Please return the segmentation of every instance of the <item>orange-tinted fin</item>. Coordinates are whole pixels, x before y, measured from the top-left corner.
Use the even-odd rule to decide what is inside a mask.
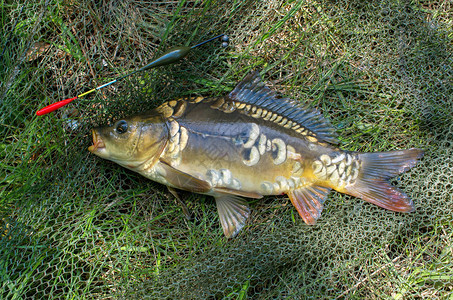
[[[165,178],[169,183],[177,188],[197,193],[206,193],[211,190],[211,186],[209,182],[196,178],[188,174],[178,170],[174,168],[165,162],[163,161],[159,161],[161,162],[160,166],[161,166],[165,173]]]
[[[356,182],[352,185],[345,188],[345,193],[359,198],[389,210],[400,212],[410,212],[414,210],[413,202],[408,196],[397,188],[391,185],[387,180],[412,168],[423,155],[423,150],[413,148],[411,149],[385,152],[367,153],[360,153],[359,157],[362,166]]]
[[[285,118],[304,128],[313,133],[315,137],[319,140],[334,144],[339,144],[335,130],[328,120],[323,117],[318,111],[289,98],[281,98],[277,97],[276,93],[267,87],[261,79],[259,72],[254,71],[250,73],[229,93],[228,98],[236,102],[245,103],[270,111],[277,115],[281,118]]]
[[[316,221],[320,216],[323,208],[323,204],[326,198],[331,189],[324,187],[312,185],[313,186],[308,186],[291,191],[287,193],[292,203],[305,223],[311,225],[315,225]]]
[[[231,238],[237,235],[242,228],[244,227],[246,220],[250,214],[250,210],[245,200],[239,197],[233,195],[221,194],[216,194],[215,197],[217,207],[220,221],[225,235],[227,238]]]

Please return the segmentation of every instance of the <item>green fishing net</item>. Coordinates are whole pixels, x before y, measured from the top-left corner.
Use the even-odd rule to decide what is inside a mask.
[[[0,299],[56,298],[118,299],[282,299],[382,299],[451,299],[453,291],[453,195],[452,190],[453,170],[453,7],[450,1],[273,1],[73,1],[5,1],[1,2],[0,84]],[[318,108],[337,128],[343,149],[358,151],[381,151],[419,147],[425,149],[425,156],[415,168],[391,181],[414,199],[416,211],[408,214],[390,212],[358,199],[333,192],[329,196],[317,225],[306,226],[285,196],[250,201],[252,212],[247,225],[236,238],[228,240],[223,237],[214,201],[209,197],[186,193],[181,195],[192,214],[192,220],[186,219],[180,206],[164,187],[87,152],[91,141],[90,128],[154,107],[165,101],[185,96],[215,96],[228,93],[250,70],[259,70],[268,86],[282,94]],[[194,50],[180,63],[140,73],[74,102],[55,113],[37,118],[36,110],[56,101],[72,97],[136,69],[174,46],[193,45],[221,33],[229,34],[231,44],[225,49],[217,40]]]

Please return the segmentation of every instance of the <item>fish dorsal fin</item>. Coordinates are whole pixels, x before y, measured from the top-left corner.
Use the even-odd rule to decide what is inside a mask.
[[[218,211],[220,222],[222,226],[225,236],[228,238],[235,237],[244,226],[247,219],[250,213],[250,210],[245,200],[237,196],[217,193],[215,196],[216,203]]]
[[[316,221],[320,216],[323,208],[323,204],[327,196],[331,189],[329,188],[313,185],[304,187],[288,192],[288,195],[292,203],[295,207],[299,214],[306,224],[310,225],[314,225]]]
[[[275,92],[266,86],[261,79],[259,72],[253,71],[246,76],[234,89],[227,97],[236,103],[234,105],[239,111],[247,113],[256,118],[260,117],[266,120],[272,121],[284,127],[292,129],[307,137],[311,142],[322,141],[334,144],[338,144],[335,131],[331,124],[317,111],[288,98],[278,98]]]

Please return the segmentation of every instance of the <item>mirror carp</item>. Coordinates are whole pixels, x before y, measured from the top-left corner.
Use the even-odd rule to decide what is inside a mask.
[[[168,101],[151,112],[118,121],[112,126],[93,129],[93,145],[89,147],[89,151],[169,187],[172,192],[177,189],[213,196],[216,202],[220,220],[225,236],[232,237],[238,234],[251,212],[245,198],[260,198],[267,195],[278,195],[287,194],[299,214],[307,224],[314,224],[321,214],[324,202],[332,189],[367,201],[389,210],[400,212],[411,212],[414,208],[411,198],[389,183],[389,179],[412,168],[423,155],[423,150],[415,148],[385,152],[365,153],[341,150],[333,126],[318,112],[288,98],[280,98],[262,82],[258,72],[251,72],[227,96],[214,98],[199,97]]]

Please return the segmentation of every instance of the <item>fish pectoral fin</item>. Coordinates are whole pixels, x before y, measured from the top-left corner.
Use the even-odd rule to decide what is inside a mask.
[[[245,225],[246,220],[250,214],[250,210],[245,200],[239,197],[234,195],[222,194],[219,193],[215,195],[216,203],[219,215],[220,222],[222,226],[224,233],[227,238],[231,238],[237,235],[239,232]]]
[[[171,187],[167,186],[168,189],[171,194],[173,195],[180,206],[186,218],[186,219],[190,221],[192,218],[191,214],[185,203],[182,201],[176,189],[175,189]]]
[[[323,208],[323,204],[327,196],[331,189],[329,188],[314,185],[310,185],[305,187],[294,190],[287,193],[292,203],[305,223],[309,225],[314,225],[316,221],[320,216]]]
[[[218,187],[214,188],[214,191],[220,193],[236,195],[237,196],[250,198],[259,199],[263,197],[261,194],[252,192],[248,192],[232,189],[224,187]]]
[[[196,178],[186,173],[176,169],[165,162],[160,160],[160,165],[165,173],[165,179],[172,185],[177,188],[197,193],[206,193],[211,190],[211,186],[209,182]]]

